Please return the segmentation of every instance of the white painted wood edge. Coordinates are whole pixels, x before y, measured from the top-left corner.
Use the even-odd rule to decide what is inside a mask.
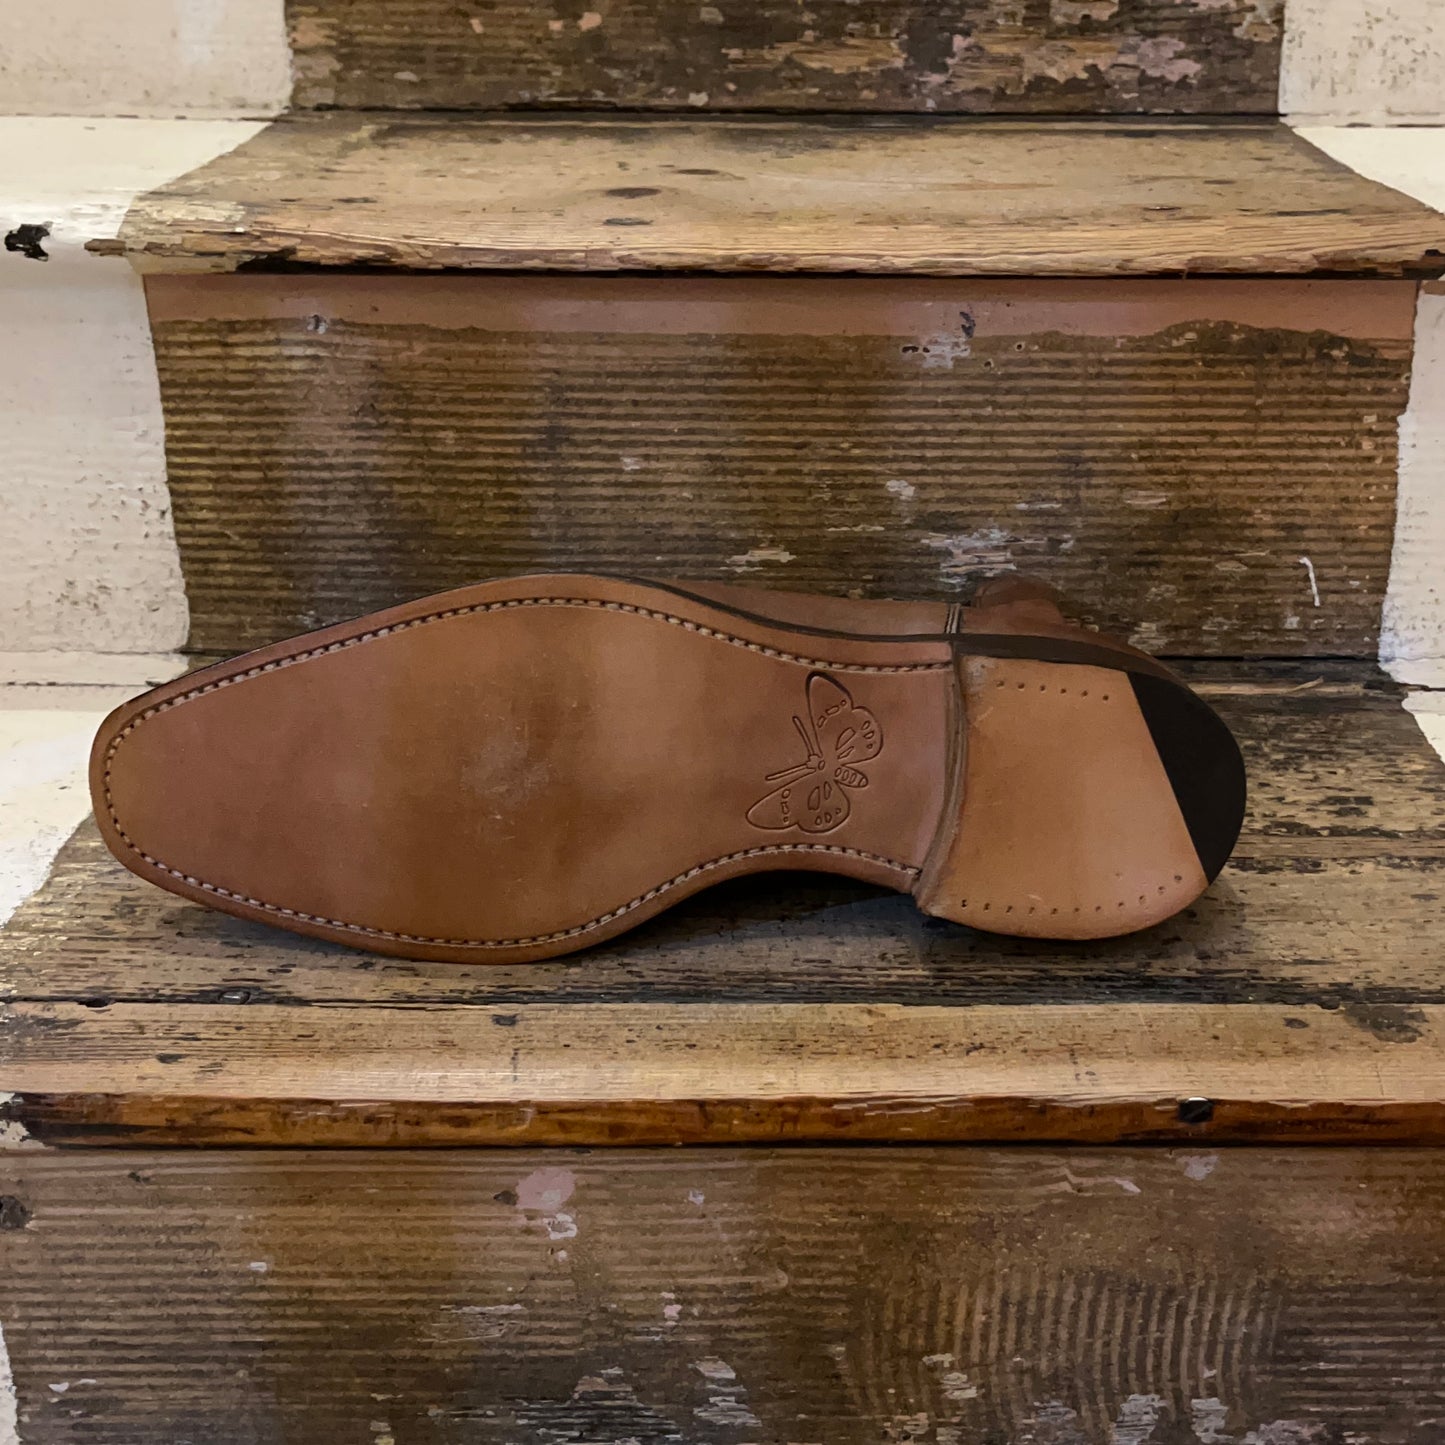
[[[0,711],[11,705],[26,705],[9,697],[10,689],[21,691],[27,696],[44,697],[68,690],[121,687],[139,691],[179,675],[189,664],[189,659],[177,652],[152,653],[99,653],[56,651],[0,652]]]
[[[1292,121],[1367,125],[1438,124],[1445,122],[1445,20],[1439,0],[1285,0],[1279,95],[1279,111]]]
[[[1399,420],[1397,513],[1390,572],[1382,616],[1379,662],[1398,682],[1425,687],[1445,687],[1445,287],[1426,282],[1418,297],[1410,394],[1407,408]],[[1298,135],[1358,173],[1445,213],[1445,127],[1412,128],[1298,127]]]
[[[1437,691],[1420,691],[1407,696],[1404,704],[1407,710],[1411,712],[1425,737],[1445,762],[1445,693]]]
[[[265,122],[46,119],[0,117],[0,232],[22,238],[20,248],[0,252],[0,328],[9,354],[25,361],[7,368],[5,403],[0,409],[0,516],[0,651],[167,652],[184,645],[190,622],[170,512],[160,392],[142,283],[123,259],[87,253],[87,241],[114,237],[136,196],[187,173],[257,134]]]
[[[41,6],[11,2],[0,5],[0,114],[162,117],[272,117],[288,105],[292,87],[292,61],[283,0],[46,0]]]
[[[18,1430],[18,1404],[11,1366],[2,1324],[0,1324],[0,1445],[20,1445]],[[5,1141],[3,1131],[11,1126],[0,1123],[0,1147],[4,1147]],[[0,1094],[0,1103],[10,1096]]]

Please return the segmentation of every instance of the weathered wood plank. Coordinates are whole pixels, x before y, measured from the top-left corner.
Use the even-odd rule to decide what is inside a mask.
[[[416,269],[695,270],[963,275],[1078,275],[1438,272],[1445,260],[1445,217],[1334,162],[1279,124],[1138,124],[928,119],[777,120],[445,119],[340,112],[286,117],[225,156],[137,200],[114,245],[155,270],[203,263],[222,270],[258,260]]]
[[[1336,663],[1316,690],[1278,668],[1254,685],[1209,671],[1209,689],[1238,731],[1258,786],[1237,859],[1197,906],[1153,931],[1101,944],[1039,944],[999,939],[920,917],[906,900],[829,880],[777,879],[707,894],[620,942],[561,964],[470,968],[385,961],[249,925],[174,899],[121,872],[88,829],[0,939],[0,1092],[17,1094],[4,1111],[14,1130],[53,1143],[509,1144],[862,1139],[1122,1140],[1151,1138],[1445,1140],[1445,987],[1438,968],[1445,770],[1389,689],[1362,685]]]
[[[786,0],[712,7],[687,0],[606,0],[591,10],[564,3],[459,6],[446,0],[288,0],[296,82],[293,104],[305,107],[481,109],[605,106],[654,109],[1047,113],[1275,113],[1282,27],[1282,0],[945,0],[858,0],[800,8]]]
[[[170,483],[196,648],[234,651],[491,574],[558,568],[763,582],[806,590],[914,597],[948,595],[975,573],[1019,568],[1045,576],[1078,602],[1088,619],[1162,653],[1374,656],[1393,533],[1396,420],[1407,399],[1413,290],[1410,282],[977,282],[749,279],[244,277],[149,279],[148,292],[165,409]]]
[[[1259,1005],[1061,1005],[948,1007],[809,1003],[620,1005],[572,1002],[482,1009],[311,1008],[302,1013],[276,1006],[1,1004],[0,1116],[13,1139],[46,1145],[289,1145],[294,1146],[659,1145],[770,1142],[1124,1142],[1154,1140],[1445,1143],[1445,1005],[1386,1010],[1387,1022],[1371,1027],[1346,1011]]]
[[[281,1445],[281,1441],[400,1441],[410,1445],[783,1441],[873,1445],[880,1440],[1041,1445],[1247,1440],[1276,1445],[1436,1445],[1444,1418],[1445,1154],[1393,1150],[889,1150],[620,1153],[16,1154],[0,1156],[0,1194],[13,1202],[0,1235],[0,1301],[26,1445]]]

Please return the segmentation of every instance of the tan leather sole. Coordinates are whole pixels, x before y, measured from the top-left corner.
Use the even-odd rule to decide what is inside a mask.
[[[1030,936],[1086,938],[1129,932],[1168,917],[1205,889],[1232,847],[1243,812],[1243,774],[1232,738],[1212,712],[1153,659],[1067,623],[1034,593],[981,607],[840,601],[713,586],[679,587],[592,576],[538,576],[478,584],[273,646],[170,682],[113,712],[96,737],[91,776],[97,816],[109,848],[135,873],[181,895],[246,918],[392,955],[464,962],[544,959],[611,938],[707,885],[756,870],[803,869],[837,872],[912,893],[926,911],[978,927]]]

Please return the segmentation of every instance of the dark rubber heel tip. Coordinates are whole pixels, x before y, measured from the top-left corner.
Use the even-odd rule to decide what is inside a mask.
[[[1228,726],[1204,700],[1180,683],[1140,673],[1129,674],[1140,709],[1162,761],[1204,873],[1211,884],[1227,862],[1240,833],[1246,806],[1246,777],[1242,755]]]

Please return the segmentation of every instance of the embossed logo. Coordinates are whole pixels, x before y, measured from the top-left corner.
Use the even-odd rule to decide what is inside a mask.
[[[806,751],[806,759],[789,768],[767,775],[765,783],[776,785],[747,812],[747,820],[758,828],[775,831],[795,828],[810,834],[828,833],[845,823],[851,811],[850,791],[866,788],[869,780],[858,766],[879,756],[883,745],[882,728],[869,710],[856,706],[847,690],[827,675],[815,672],[806,679],[807,720],[795,714],[792,720]]]

